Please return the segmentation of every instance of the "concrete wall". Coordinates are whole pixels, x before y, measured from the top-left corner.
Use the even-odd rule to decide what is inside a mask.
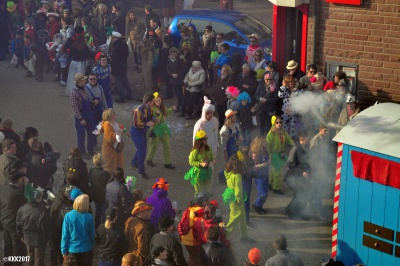
[[[311,51],[313,36],[315,1],[320,2],[316,52],[316,64],[325,68],[325,61],[333,61],[351,63],[359,65],[357,97],[361,104],[365,106],[377,101],[385,102],[389,101],[400,102],[400,0],[364,0],[361,6],[340,5],[330,4],[323,0],[312,0],[309,7],[310,11],[307,60],[310,64],[312,57]]]

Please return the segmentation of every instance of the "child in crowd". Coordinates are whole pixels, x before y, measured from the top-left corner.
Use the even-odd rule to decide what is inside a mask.
[[[210,147],[207,143],[207,139],[206,132],[200,129],[196,134],[193,148],[189,156],[189,164],[193,167],[185,174],[184,179],[186,180],[190,180],[193,187],[194,185],[195,193],[194,197],[197,198],[197,195],[201,192],[208,193],[210,189],[212,174],[211,163],[215,163],[215,159],[212,151]]]
[[[31,57],[31,39],[28,37],[30,36],[24,36],[24,40],[23,55],[24,63],[27,68],[26,71],[26,77],[30,77],[33,75],[34,69],[33,60]]]
[[[242,175],[244,172],[244,155],[239,151],[230,157],[228,163],[226,164],[224,174],[226,178],[227,184],[227,188],[222,196],[226,204],[230,203],[229,204],[230,208],[230,215],[229,220],[226,226],[228,237],[232,232],[237,223],[239,226],[241,238],[240,241],[243,243],[252,243],[255,241],[249,238],[247,234],[246,217],[244,207],[245,195],[243,194]]]
[[[237,115],[239,122],[240,127],[241,129],[240,131],[242,135],[243,139],[243,146],[250,146],[251,140],[251,132],[253,124],[252,123],[252,117],[255,111],[255,109],[251,107],[251,103],[252,101],[250,96],[247,92],[243,92],[238,95],[237,101],[240,103],[237,111]]]
[[[21,68],[24,66],[23,59],[23,54],[24,42],[22,36],[21,30],[17,30],[16,33],[16,37],[13,41],[12,39],[11,47],[11,51],[13,55],[13,58],[12,63],[13,67],[17,67]]]
[[[95,167],[89,169],[89,179],[93,195],[95,206],[95,227],[97,228],[100,224],[105,222],[105,211],[107,206],[106,203],[106,186],[111,178],[111,176],[109,172],[103,170],[103,164],[104,162],[103,157],[99,152],[93,156],[93,164]]]
[[[231,86],[230,86],[225,90],[225,94],[226,94],[228,99],[227,104],[227,110],[231,109],[232,110],[236,112],[239,106],[239,102],[237,101],[240,91],[237,87]]]
[[[66,86],[67,82],[68,72],[67,63],[68,59],[67,56],[67,52],[63,49],[61,43],[56,50],[57,54],[56,55],[56,59],[59,63],[60,69],[60,85],[65,86]]]

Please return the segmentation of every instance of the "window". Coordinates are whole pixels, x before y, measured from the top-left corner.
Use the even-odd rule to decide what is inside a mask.
[[[342,62],[338,62],[326,61],[326,77],[330,80],[332,80],[334,76],[337,71],[341,70],[346,73],[347,78],[349,81],[349,92],[354,95],[356,95],[357,76],[358,72],[358,64],[354,64]]]
[[[252,34],[256,34],[260,37],[261,41],[270,39],[272,34],[272,33],[271,29],[261,23],[252,17],[248,16],[244,16],[242,17],[241,17],[236,21],[232,23],[238,30],[244,34],[244,35],[249,36]]]
[[[206,26],[210,25],[209,21],[207,20],[205,20],[193,19],[189,22],[195,25],[198,33],[200,37],[204,32],[204,30]]]
[[[226,41],[230,42],[234,39],[240,38],[241,39],[242,39],[240,35],[231,27],[225,24],[218,22],[212,22],[212,27],[216,34],[219,33],[223,33],[224,35],[224,41]]]

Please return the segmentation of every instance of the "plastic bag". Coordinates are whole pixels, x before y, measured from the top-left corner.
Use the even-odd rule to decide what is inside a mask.
[[[127,188],[132,194],[134,190],[135,190],[137,178],[133,176],[127,176],[125,180],[125,185],[126,183]]]

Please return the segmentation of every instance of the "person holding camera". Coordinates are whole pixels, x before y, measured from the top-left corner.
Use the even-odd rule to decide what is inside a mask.
[[[277,116],[273,116],[271,120],[272,127],[268,134],[266,138],[267,144],[267,149],[269,156],[270,171],[269,176],[269,184],[275,194],[284,195],[284,193],[281,189],[283,177],[283,172],[284,168],[287,158],[285,152],[286,146],[294,146],[294,142],[289,135],[285,130],[283,126],[283,121],[281,117]]]

